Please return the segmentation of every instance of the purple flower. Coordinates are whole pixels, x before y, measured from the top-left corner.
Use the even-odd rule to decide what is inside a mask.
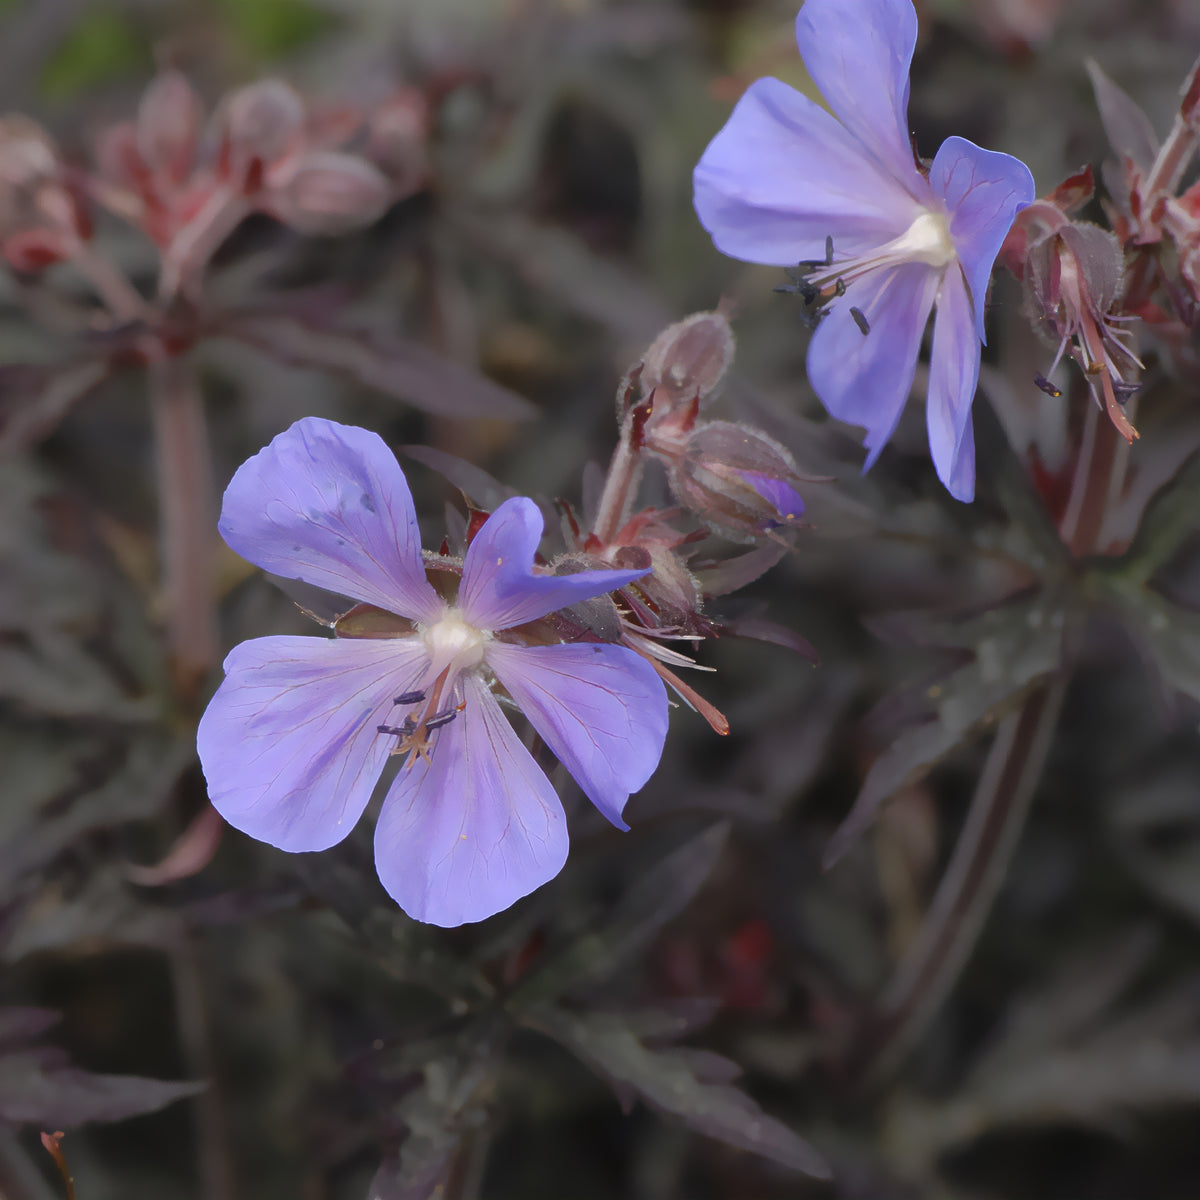
[[[797,19],[797,40],[808,71],[835,116],[777,79],[763,78],[751,85],[694,170],[695,210],[720,251],[738,259],[800,268],[805,276],[798,289],[819,320],[810,344],[806,368],[815,391],[833,417],[867,428],[868,468],[888,441],[910,392],[922,335],[936,304],[926,411],[931,450],[938,475],[954,497],[969,501],[974,495],[974,446],[970,415],[984,336],[984,303],[992,265],[1016,212],[1035,197],[1032,176],[1021,161],[952,136],[942,144],[928,172],[915,162],[907,125],[908,74],[918,26],[911,0],[807,0]]]
[[[199,724],[198,747],[213,804],[226,820],[249,835],[288,851],[320,851],[342,840],[361,816],[391,754],[407,756],[385,796],[375,835],[376,868],[386,891],[415,919],[449,927],[496,913],[557,875],[566,860],[568,841],[563,808],[547,778],[502,713],[495,689],[504,689],[601,812],[621,829],[624,804],[658,766],[667,727],[666,690],[654,669],[632,650],[609,644],[524,644],[516,627],[635,580],[643,571],[599,571],[555,576],[532,566],[544,523],[532,500],[510,498],[487,519],[466,551],[457,599],[447,603],[427,580],[412,497],[400,467],[381,439],[364,430],[310,417],[295,424],[239,469],[225,494],[220,530],[232,549],[267,571],[358,599],[408,620],[403,636],[357,638],[269,637],[242,643],[225,660],[226,676]]]

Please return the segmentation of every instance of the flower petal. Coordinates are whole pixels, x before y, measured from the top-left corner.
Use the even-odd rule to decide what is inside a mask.
[[[960,272],[952,270],[947,272],[938,296],[932,343],[927,404],[927,421],[931,453],[938,476],[953,496],[961,501],[969,502],[974,498],[975,468],[971,407],[977,385],[980,365],[980,345],[974,326],[971,300]]]
[[[796,37],[806,68],[827,104],[878,163],[902,182],[917,174],[908,127],[909,71],[917,34],[917,18],[911,0],[806,0],[796,19]]]
[[[201,719],[197,735],[199,753],[213,805],[230,824],[257,839],[291,852],[327,849],[344,838],[361,816],[395,741],[377,732],[377,725],[388,722],[395,696],[410,689],[423,671],[427,655],[418,639],[352,640],[280,636],[252,640],[238,645],[225,660],[226,677]]]
[[[475,675],[463,678],[466,706],[457,718],[437,731],[430,762],[409,762],[401,769],[385,800],[375,836],[376,868],[384,888],[413,919],[447,927],[481,920],[502,910],[556,876],[567,859],[568,837],[563,807],[548,780],[519,739],[486,686]]]
[[[606,644],[568,644],[530,647],[492,642],[485,657],[502,685],[508,690],[541,737],[607,819],[620,829],[628,829],[621,815],[630,794],[642,787],[659,764],[668,725],[667,695],[660,677],[644,659],[625,647]]]
[[[930,183],[935,193],[944,200],[950,215],[952,237],[970,289],[976,332],[980,342],[985,342],[984,309],[988,284],[995,259],[1017,213],[1036,197],[1034,179],[1025,164],[1010,155],[983,149],[960,137],[949,137],[939,148],[931,168]]]
[[[869,451],[863,470],[872,466],[891,434],[911,390],[917,356],[938,283],[939,272],[919,263],[875,272],[850,286],[844,298],[833,305],[816,329],[808,350],[807,369],[811,384],[832,417],[867,428],[865,443]],[[853,303],[869,322],[869,332],[864,335],[849,310]]]
[[[921,210],[915,198],[928,189],[910,162],[908,187],[877,167],[853,136],[819,105],[777,79],[763,78],[751,85],[703,154],[694,171],[694,205],[700,221],[722,253],[748,261],[785,266],[825,258],[826,237],[833,234],[838,258],[856,254],[884,243],[906,230]]]
[[[368,431],[317,418],[306,418],[295,423],[239,468],[225,493],[219,529],[228,544],[243,557],[270,572],[323,588],[413,619],[434,620],[443,607],[425,576],[421,558],[420,536],[411,495],[399,463],[378,436]]]
[[[480,629],[499,630],[522,624],[581,601],[607,593],[645,575],[648,570],[596,571],[559,576],[533,573],[533,563],[545,523],[536,505],[526,497],[514,497],[502,503],[479,529],[465,556],[458,603],[466,621]]]

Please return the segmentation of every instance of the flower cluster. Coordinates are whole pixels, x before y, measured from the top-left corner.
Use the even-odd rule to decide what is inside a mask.
[[[549,782],[500,709],[500,698],[516,705],[602,813],[621,829],[627,796],[645,783],[659,761],[668,722],[665,689],[653,667],[630,649],[596,640],[548,644],[542,617],[629,584],[645,570],[557,573],[534,565],[543,519],[531,500],[516,497],[498,507],[479,528],[461,561],[422,557],[415,512],[404,474],[380,438],[366,431],[310,417],[295,424],[239,469],[225,494],[220,529],[230,547],[265,570],[359,600],[377,612],[374,621],[347,621],[336,638],[270,637],[243,643],[225,661],[226,676],[199,725],[198,747],[214,805],[231,825],[289,852],[322,850],[342,840],[361,816],[390,757],[404,759],[385,797],[376,832],[376,865],[382,883],[404,910],[416,919],[448,927],[488,917],[556,876],[566,859],[568,839],[563,810]]]
[[[807,375],[831,415],[867,428],[868,468],[888,441],[910,392],[923,333],[935,307],[926,420],[934,466],[950,493],[962,501],[974,498],[974,446],[970,413],[984,338],[984,307],[992,265],[1016,213],[1035,197],[1032,176],[1018,159],[980,148],[957,136],[946,140],[929,166],[915,160],[907,128],[908,72],[918,29],[911,0],[806,0],[795,24],[799,48],[809,73],[835,115],[775,78],[753,83],[694,170],[696,212],[718,249],[734,258],[795,268],[797,288],[816,327],[808,350]]]

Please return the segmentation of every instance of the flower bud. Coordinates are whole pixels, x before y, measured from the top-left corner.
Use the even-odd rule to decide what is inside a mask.
[[[59,174],[59,158],[57,150],[49,135],[34,121],[18,114],[0,119],[0,236],[27,224],[38,192],[44,184],[54,184]]]
[[[304,154],[288,167],[282,179],[269,175],[269,193],[265,206],[277,219],[300,233],[312,235],[338,235],[369,225],[378,219],[391,201],[392,192],[386,177],[372,164],[355,156],[337,152],[317,151]]]
[[[202,114],[200,102],[187,80],[179,70],[167,69],[159,73],[146,89],[139,105],[136,123],[136,148],[143,162],[153,171],[165,174],[173,183],[181,184],[192,171]]]
[[[715,531],[735,541],[749,542],[778,529],[798,525],[805,506],[795,486],[802,482],[790,453],[762,432],[723,421],[698,425],[687,440],[681,455],[670,463],[670,482],[675,498]]]
[[[262,169],[278,161],[301,144],[304,132],[305,108],[301,96],[290,85],[278,80],[266,80],[240,89],[228,97],[220,117],[221,133],[221,162],[237,187],[244,187],[252,177],[255,163]]]
[[[371,112],[368,121],[367,155],[391,179],[397,197],[411,195],[423,184],[428,172],[427,142],[429,133],[430,114],[424,94],[416,88],[401,88]]]
[[[644,356],[642,366],[642,386],[644,391],[658,390],[657,400],[670,403],[705,398],[714,390],[725,374],[734,356],[735,344],[731,326],[722,311],[694,313],[670,326],[659,335]]]

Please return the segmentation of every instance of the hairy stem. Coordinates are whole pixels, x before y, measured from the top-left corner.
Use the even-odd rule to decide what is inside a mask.
[[[594,526],[594,533],[605,544],[611,542],[619,530],[628,513],[633,496],[641,476],[641,457],[632,445],[632,418],[627,416],[622,427],[621,437],[610,464],[601,496]]]
[[[212,469],[202,398],[194,376],[185,360],[162,354],[149,364],[155,441],[166,620],[172,671],[177,694],[186,703],[193,699],[218,658],[219,643],[212,572],[215,514]]]

